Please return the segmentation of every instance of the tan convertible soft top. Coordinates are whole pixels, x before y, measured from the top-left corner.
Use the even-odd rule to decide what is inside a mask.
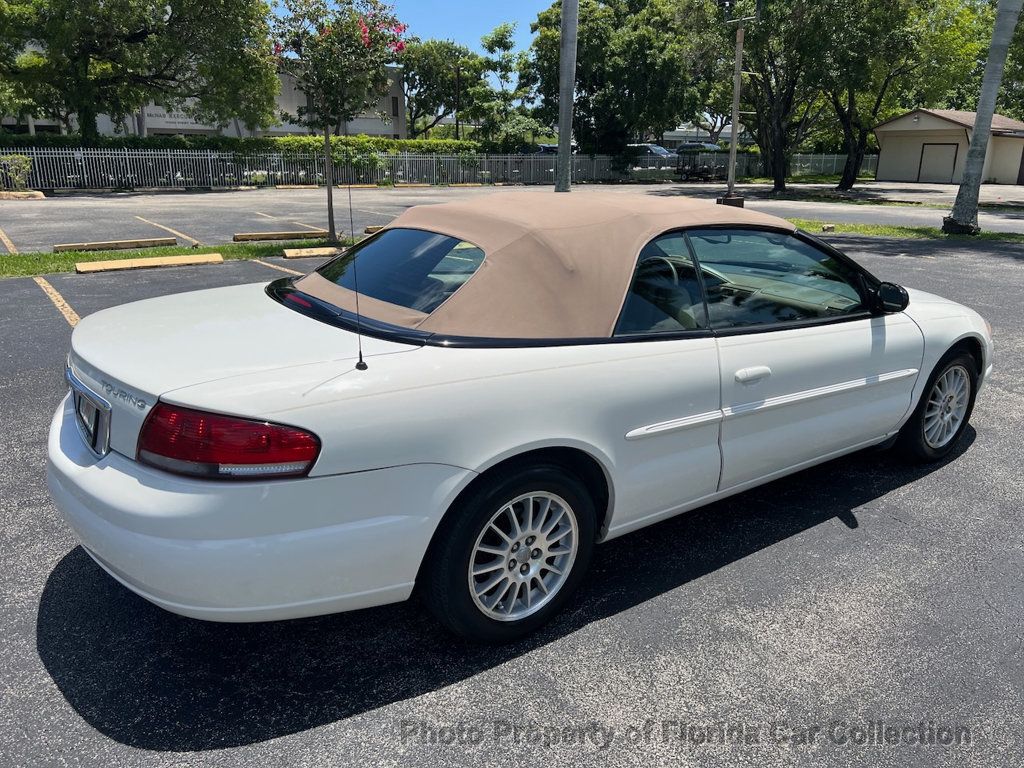
[[[792,232],[795,227],[782,219],[752,211],[680,197],[583,191],[564,193],[524,191],[498,193],[445,204],[416,206],[399,215],[387,228],[410,228],[440,233],[473,243],[485,252],[483,263],[461,288],[429,315],[361,295],[359,308],[368,318],[443,335],[503,338],[590,338],[611,336],[642,248],[654,237],[674,228],[714,225],[754,225]],[[354,293],[314,273],[295,282],[298,289],[350,311],[355,311]]]

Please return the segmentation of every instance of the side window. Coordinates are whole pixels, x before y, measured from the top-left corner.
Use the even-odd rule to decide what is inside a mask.
[[[699,282],[684,234],[680,232],[660,236],[646,245],[639,255],[637,266],[616,327],[615,335],[668,333],[706,328],[707,324]]]
[[[724,329],[840,316],[861,311],[864,307],[858,289],[859,279],[854,270],[820,250],[791,235],[749,230],[708,229],[688,231],[690,243],[700,264],[707,297],[711,328]]]

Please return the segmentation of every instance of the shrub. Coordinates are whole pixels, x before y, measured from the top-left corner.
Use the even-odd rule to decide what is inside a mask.
[[[25,190],[28,185],[28,181],[31,170],[32,162],[30,158],[24,155],[16,154],[0,155],[0,188],[12,190]]]

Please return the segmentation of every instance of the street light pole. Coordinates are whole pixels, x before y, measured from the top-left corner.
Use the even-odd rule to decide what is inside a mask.
[[[559,99],[558,146],[556,169],[555,192],[569,192],[571,183],[573,111],[578,29],[579,0],[562,0],[561,36],[560,45],[560,76]]]

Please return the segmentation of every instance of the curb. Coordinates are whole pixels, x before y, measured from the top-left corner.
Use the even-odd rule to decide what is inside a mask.
[[[207,253],[205,254],[192,254],[180,256],[150,257],[135,259],[112,260],[76,263],[75,270],[78,274],[175,266],[183,266],[218,263],[222,263],[224,259],[220,253]]]
[[[325,230],[308,230],[306,231],[257,232],[243,233],[235,233],[233,236],[233,242],[289,240],[312,239],[326,237],[329,233]]]
[[[321,247],[317,248],[284,249],[283,256],[286,259],[291,259],[315,257],[333,257],[338,255],[344,250],[332,247]]]
[[[106,241],[60,244],[54,245],[52,249],[54,253],[73,251],[90,251],[123,250],[156,247],[177,246],[177,238],[169,238],[153,238],[130,240]]]

